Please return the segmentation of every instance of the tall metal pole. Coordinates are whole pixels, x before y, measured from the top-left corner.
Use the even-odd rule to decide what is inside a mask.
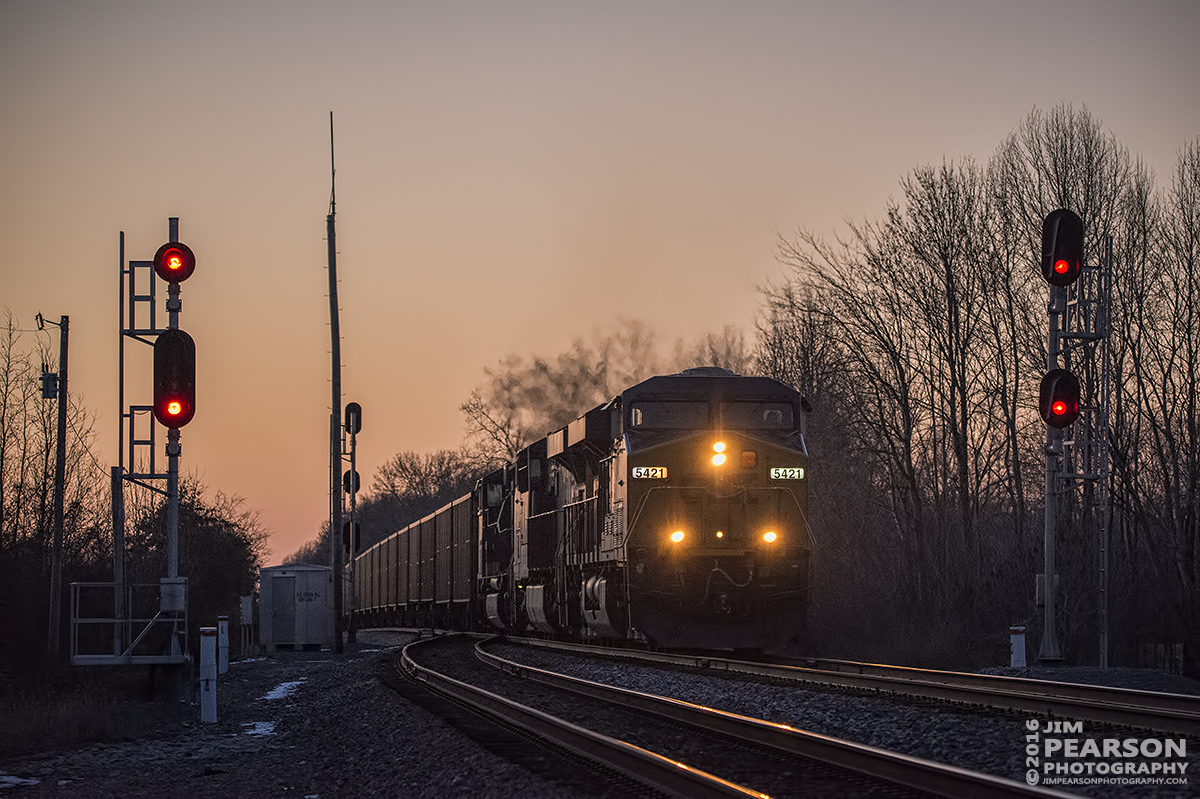
[[[1111,372],[1111,313],[1112,237],[1106,236],[1103,268],[1101,272],[1099,292],[1101,347],[1101,369],[1098,435],[1099,450],[1098,491],[1100,498],[1102,515],[1099,533],[1099,611],[1100,615],[1099,668],[1109,668],[1109,546],[1112,516],[1112,502],[1110,478],[1110,452],[1109,447]]]
[[[166,583],[170,586],[171,598],[166,600],[176,619],[176,625],[171,638],[171,656],[182,657],[181,632],[186,636],[186,629],[180,629],[187,606],[186,581],[179,578],[178,560],[179,544],[179,458],[181,454],[180,433],[179,428],[169,428],[166,449],[168,459],[167,514],[168,542]],[[178,315],[181,309],[180,288],[178,282],[171,282],[168,288],[167,308],[168,312],[168,329],[178,329]],[[170,217],[168,242],[178,243],[178,218]],[[163,590],[163,597],[167,597],[167,591]]]
[[[1061,430],[1047,426],[1045,456],[1045,502],[1044,581],[1043,588],[1044,610],[1043,631],[1039,652],[1039,661],[1056,661],[1062,659],[1057,632],[1056,607],[1056,554],[1057,504],[1059,461],[1062,451],[1063,434]],[[1051,299],[1048,306],[1049,330],[1047,369],[1052,370],[1059,368],[1060,342],[1059,320],[1066,304],[1066,291],[1063,287],[1051,286]]]
[[[168,440],[166,448],[168,459],[168,554],[167,577],[173,579],[178,577],[178,540],[179,508],[178,463],[181,452],[179,428],[168,429]],[[169,283],[167,307],[168,313],[168,329],[178,329],[178,314],[181,309],[180,290],[178,283]],[[171,217],[169,221],[169,242],[178,243],[178,218]]]
[[[119,376],[118,383],[118,465],[123,471],[124,463],[125,432],[124,425],[125,418],[124,383],[125,303],[125,283],[126,279],[125,252],[125,242],[124,231],[119,233],[119,312],[118,357]]]
[[[348,619],[347,640],[352,643],[356,641],[356,630],[354,612],[356,604],[355,589],[355,568],[354,555],[356,551],[357,538],[356,499],[357,487],[353,482],[357,478],[356,463],[356,431],[347,418],[347,426],[350,438],[350,502],[349,517],[350,523],[349,558],[347,574],[348,580],[347,613]]]
[[[49,654],[51,667],[58,667],[61,636],[61,591],[63,564],[64,510],[67,408],[68,398],[68,356],[69,316],[63,315],[59,320],[60,343],[55,473],[53,521],[54,526],[51,571],[49,622]]]
[[[123,497],[123,475],[121,466],[112,466],[110,470],[112,507],[114,595],[114,616],[117,621],[114,625],[113,652],[114,656],[118,656],[124,651],[125,607],[125,544],[124,540],[125,524],[125,517]]]
[[[343,652],[342,629],[343,598],[342,593],[342,549],[341,545],[342,507],[341,482],[341,427],[339,418],[341,407],[340,362],[340,333],[337,285],[335,230],[335,215],[336,209],[334,183],[335,176],[333,130],[333,113],[330,112],[331,152],[331,190],[330,209],[327,218],[327,246],[331,341],[331,367],[330,462],[330,527],[331,563],[333,574],[334,608],[334,641],[336,654]]]

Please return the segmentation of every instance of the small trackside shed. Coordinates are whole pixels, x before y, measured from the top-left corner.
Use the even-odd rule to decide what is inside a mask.
[[[299,649],[332,647],[334,634],[334,602],[332,583],[332,571],[329,566],[295,565],[260,568],[260,642],[264,650],[269,652],[281,647]]]

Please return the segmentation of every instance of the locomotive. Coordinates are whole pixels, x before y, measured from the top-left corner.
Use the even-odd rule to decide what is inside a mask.
[[[523,449],[514,460],[480,479],[473,491],[359,554],[353,562],[355,611],[363,626],[395,625],[495,631],[601,641],[636,641],[660,649],[761,649],[787,641],[804,630],[808,596],[811,538],[807,520],[807,454],[804,441],[805,402],[795,390],[771,378],[741,376],[715,366],[649,378]]]

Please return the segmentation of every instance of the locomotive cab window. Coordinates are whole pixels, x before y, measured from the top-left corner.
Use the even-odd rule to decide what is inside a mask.
[[[683,429],[708,426],[708,404],[704,402],[684,401],[647,401],[634,404],[630,414],[630,426],[652,429]]]
[[[794,428],[794,418],[793,409],[790,403],[770,402],[738,401],[724,404],[722,408],[724,426],[731,428],[745,429],[788,430]]]

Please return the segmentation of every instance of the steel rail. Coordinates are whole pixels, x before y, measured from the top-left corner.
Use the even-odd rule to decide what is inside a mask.
[[[406,674],[426,687],[489,717],[518,727],[539,739],[550,741],[607,768],[613,769],[652,788],[682,797],[709,797],[724,799],[729,797],[769,799],[765,794],[732,783],[681,762],[667,758],[631,744],[608,737],[439,673],[416,662],[410,650],[432,642],[425,640],[408,644],[401,652],[401,667]]]
[[[667,653],[572,644],[534,639],[509,639],[512,643],[608,657],[751,675],[806,683],[895,693],[1006,710],[1027,712],[1049,717],[1099,722],[1200,737],[1200,697],[1022,678],[834,661],[805,661],[806,666],[736,660],[709,655]],[[830,664],[826,669],[815,664]]]
[[[925,792],[944,796],[1001,797],[1031,796],[1066,797],[1070,794],[864,745],[801,730],[782,723],[769,722],[683,701],[589,681],[514,662],[486,651],[488,645],[500,639],[489,639],[476,644],[476,653],[480,659],[513,675],[621,705],[796,755]]]
[[[1014,692],[1098,704],[1105,704],[1181,723],[1181,728],[1172,731],[1195,735],[1200,734],[1200,696],[1001,675],[946,671],[828,659],[806,659],[802,667],[844,673],[893,678],[919,684],[940,684],[989,689],[1002,688]]]

